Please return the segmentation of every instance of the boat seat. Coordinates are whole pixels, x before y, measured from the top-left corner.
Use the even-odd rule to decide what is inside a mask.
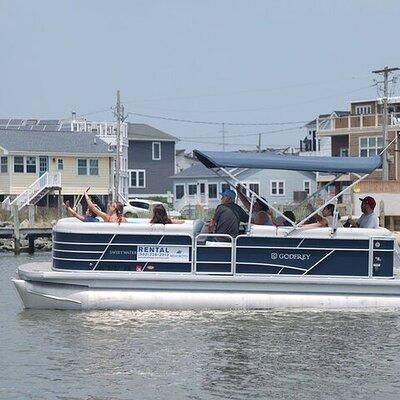
[[[222,242],[210,241],[206,241],[205,244],[206,246],[211,247],[232,247],[232,243],[230,242]]]
[[[279,227],[259,225],[252,225],[250,232],[252,236],[286,237],[289,233],[289,237],[314,238],[331,238],[331,228],[312,228],[314,229],[298,228],[292,232],[292,227]],[[339,238],[354,239],[366,239],[372,237],[393,237],[392,233],[387,229],[381,227],[376,229],[356,228],[341,228],[337,228],[336,234],[332,237],[339,239]]]
[[[202,233],[203,228],[205,224],[205,222],[204,221],[200,219],[197,219],[193,221],[193,232],[194,236],[196,236],[201,233]]]

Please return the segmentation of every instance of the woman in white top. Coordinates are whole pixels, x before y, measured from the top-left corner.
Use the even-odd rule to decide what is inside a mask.
[[[333,223],[333,215],[335,208],[334,204],[327,204],[322,211],[322,217],[320,217],[319,221],[311,224],[304,225],[305,228],[315,228],[328,227],[332,227]],[[339,219],[337,226],[339,227],[343,227]]]

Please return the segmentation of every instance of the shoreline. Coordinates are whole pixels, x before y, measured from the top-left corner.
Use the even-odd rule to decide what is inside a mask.
[[[36,238],[35,241],[35,251],[51,251],[53,246],[52,245],[52,238]],[[15,249],[15,244],[14,239],[10,238],[0,239],[0,253],[14,253]],[[27,252],[29,247],[28,239],[20,239],[21,247],[21,252]]]

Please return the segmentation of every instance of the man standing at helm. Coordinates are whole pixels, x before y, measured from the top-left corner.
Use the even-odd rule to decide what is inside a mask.
[[[379,223],[377,215],[373,212],[376,206],[376,201],[371,196],[367,196],[364,198],[360,198],[361,204],[361,208],[362,214],[358,220],[348,219],[347,223],[351,226],[354,227],[364,228],[375,229],[379,227]]]

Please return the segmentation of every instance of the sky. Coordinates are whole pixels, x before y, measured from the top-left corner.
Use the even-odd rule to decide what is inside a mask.
[[[70,117],[72,111],[91,120],[105,121],[114,119],[110,108],[115,104],[116,90],[120,90],[128,121],[149,124],[179,138],[178,148],[222,150],[222,127],[225,122],[225,150],[255,149],[261,132],[263,148],[296,145],[305,134],[303,124],[321,113],[348,109],[349,101],[377,97],[372,70],[400,65],[400,54],[398,50],[398,29],[400,14],[400,2],[396,0],[275,1],[263,0],[108,0],[37,0],[33,1],[0,0],[0,41],[2,56],[0,60],[0,118],[15,117],[32,117],[49,119]],[[178,122],[162,118],[168,118],[211,123]],[[393,94],[399,94],[398,86],[393,86]]]

